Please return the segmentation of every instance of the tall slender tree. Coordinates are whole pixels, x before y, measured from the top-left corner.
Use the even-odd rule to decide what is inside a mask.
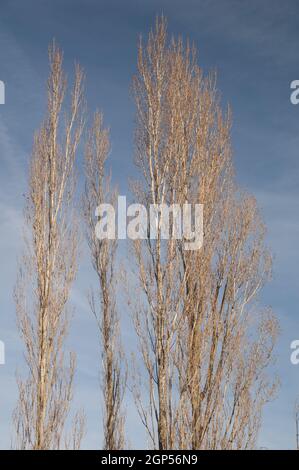
[[[73,353],[67,360],[65,353],[65,344],[70,318],[67,303],[77,267],[77,248],[78,242],[77,227],[72,208],[75,185],[74,168],[75,157],[83,126],[81,109],[83,100],[82,87],[83,73],[77,65],[69,110],[62,119],[67,83],[62,67],[62,54],[54,42],[49,51],[50,71],[48,82],[48,98],[47,115],[40,129],[35,135],[30,168],[29,187],[25,212],[25,230],[26,248],[19,270],[19,274],[15,290],[15,297],[19,330],[25,347],[25,357],[28,369],[28,379],[18,378],[19,398],[14,417],[16,429],[16,446],[22,449],[60,449],[69,442],[65,433],[65,425],[72,397],[75,357]],[[78,418],[74,426],[73,445],[78,448],[82,435],[82,419]]]
[[[89,135],[85,153],[85,174],[86,180],[83,204],[88,244],[90,249],[92,264],[98,279],[98,292],[91,291],[89,301],[92,312],[96,319],[100,334],[102,363],[101,378],[104,405],[103,410],[104,448],[108,450],[115,450],[122,449],[124,445],[124,415],[122,404],[126,383],[126,376],[120,339],[120,321],[116,305],[115,291],[116,285],[116,257],[117,243],[116,239],[97,239],[96,226],[97,220],[95,216],[96,209],[102,204],[110,204],[115,207],[116,193],[111,187],[110,177],[106,174],[105,164],[110,148],[108,130],[103,127],[103,117],[98,111],[95,115],[93,125]],[[103,217],[105,213],[100,213],[99,218]]]
[[[147,429],[153,445],[161,449],[174,448],[196,449],[205,448],[248,448],[254,446],[259,428],[262,408],[274,393],[275,385],[267,377],[266,370],[271,360],[278,327],[276,319],[270,311],[259,308],[255,298],[270,274],[271,258],[264,245],[265,229],[253,197],[240,191],[235,183],[230,143],[230,112],[224,114],[221,109],[214,75],[205,77],[197,64],[196,51],[180,39],[167,41],[166,21],[162,18],[157,20],[155,30],[150,32],[146,48],[140,43],[138,55],[138,72],[134,80],[134,92],[137,111],[136,150],[136,161],[144,180],[136,185],[136,195],[145,205],[204,204],[204,242],[201,250],[185,251],[184,240],[162,241],[163,228],[161,218],[157,221],[157,239],[134,242],[141,292],[135,315],[135,323],[148,380],[148,402],[145,391],[138,390],[135,395],[142,420]]]

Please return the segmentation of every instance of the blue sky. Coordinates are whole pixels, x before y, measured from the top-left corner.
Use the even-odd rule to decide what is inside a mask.
[[[233,113],[232,138],[238,181],[256,196],[268,227],[268,242],[274,255],[273,281],[264,289],[262,301],[272,306],[280,320],[282,330],[277,349],[277,367],[282,383],[278,398],[265,409],[259,446],[273,448],[295,448],[293,405],[299,393],[299,368],[290,363],[290,342],[299,338],[298,294],[299,238],[299,150],[299,106],[290,104],[290,82],[299,78],[299,32],[298,25],[299,5],[296,0],[253,0],[249,2],[233,0],[50,0],[0,0],[0,79],[6,84],[6,104],[0,106],[0,260],[0,339],[6,343],[6,364],[0,368],[0,448],[9,448],[11,439],[11,415],[16,399],[15,371],[22,368],[22,347],[16,331],[12,292],[15,279],[17,257],[21,250],[22,211],[26,186],[26,174],[34,129],[38,127],[45,108],[45,83],[48,71],[47,47],[54,36],[64,51],[66,70],[70,75],[74,60],[79,61],[87,75],[86,84],[88,107],[91,112],[98,107],[103,110],[106,124],[111,127],[112,150],[110,162],[115,180],[124,195],[127,189],[127,179],[135,173],[133,161],[134,106],[130,94],[131,78],[135,70],[137,41],[140,33],[146,35],[157,14],[164,13],[168,20],[170,33],[180,33],[194,42],[199,52],[199,62],[205,70],[216,69],[223,102],[230,103]],[[72,292],[72,301],[76,310],[69,342],[78,352],[78,365],[75,406],[84,406],[89,424],[84,442],[84,448],[99,448],[101,444],[97,339],[94,323],[86,302],[85,293],[93,278],[88,258],[83,256],[77,281]],[[126,401],[128,414],[127,430],[132,447],[144,447],[144,430],[137,417],[129,393]],[[133,336],[130,326],[125,326],[123,337],[125,345],[132,344]]]

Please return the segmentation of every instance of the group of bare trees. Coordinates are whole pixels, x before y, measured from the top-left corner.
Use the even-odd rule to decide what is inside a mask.
[[[241,191],[235,183],[230,143],[230,112],[222,113],[214,75],[205,76],[197,64],[196,51],[180,39],[168,40],[165,19],[158,19],[145,47],[140,41],[138,53],[138,67],[133,86],[137,113],[136,140],[136,163],[142,176],[133,186],[136,199],[146,206],[204,204],[204,243],[200,250],[184,250],[184,239],[163,240],[161,222],[158,218],[156,238],[132,241],[134,256],[131,265],[134,285],[129,288],[129,304],[139,345],[140,355],[134,375],[132,390],[140,417],[146,429],[151,447],[162,449],[244,449],[255,447],[263,406],[275,393],[276,385],[267,375],[278,330],[277,321],[270,310],[259,308],[257,295],[271,273],[271,258],[264,244],[265,229],[253,197]],[[54,44],[50,51],[50,76],[48,82],[48,107],[46,119],[35,136],[30,169],[29,188],[25,213],[25,253],[21,263],[15,293],[19,328],[24,343],[28,374],[27,378],[18,377],[19,399],[14,415],[17,448],[40,449],[79,448],[84,431],[84,417],[76,413],[70,435],[66,425],[72,398],[75,356],[66,357],[65,342],[70,318],[68,304],[71,286],[76,274],[79,224],[75,223],[74,202],[75,180],[75,158],[83,127],[82,71],[77,67],[68,112],[64,108],[67,85],[62,68],[62,55]],[[127,374],[120,337],[120,314],[117,305],[117,240],[97,240],[95,209],[102,203],[115,203],[117,196],[105,167],[110,147],[108,130],[104,127],[102,114],[96,113],[85,144],[85,186],[82,215],[93,268],[96,274],[98,289],[90,292],[89,303],[99,329],[101,356],[104,449],[122,449],[125,445],[123,398],[126,390]]]

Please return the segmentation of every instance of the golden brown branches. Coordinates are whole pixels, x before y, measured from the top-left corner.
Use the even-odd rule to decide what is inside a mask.
[[[48,105],[47,116],[41,128],[35,136],[30,168],[29,189],[25,212],[26,248],[19,271],[15,294],[19,330],[25,346],[25,356],[28,368],[28,380],[18,379],[19,391],[19,399],[15,414],[17,447],[25,449],[59,449],[63,444],[63,432],[72,396],[72,389],[75,366],[75,356],[71,353],[67,366],[64,350],[64,342],[68,331],[69,317],[67,306],[70,289],[76,273],[77,265],[77,246],[78,242],[76,221],[73,215],[72,204],[75,185],[74,174],[74,166],[75,156],[82,130],[83,123],[81,115],[83,72],[76,66],[75,83],[73,87],[70,110],[63,124],[60,120],[66,89],[66,81],[62,68],[62,54],[54,42],[49,52],[50,64],[50,75],[48,81]]]
[[[84,202],[84,213],[86,224],[87,238],[92,260],[92,264],[98,278],[99,288],[97,293],[91,292],[89,300],[91,309],[96,319],[100,331],[102,363],[102,388],[104,403],[104,448],[111,450],[123,449],[124,443],[124,416],[122,408],[122,404],[126,383],[126,374],[123,369],[123,355],[120,343],[120,331],[119,318],[116,306],[115,293],[116,280],[115,269],[115,258],[117,246],[117,240],[97,239],[96,232],[96,222],[95,211],[98,206],[109,203],[114,205],[116,198],[116,193],[110,190],[110,178],[106,174],[104,166],[109,152],[109,132],[103,128],[103,119],[101,113],[96,113],[85,151],[85,172],[86,180]]]
[[[167,41],[166,24],[163,18],[157,21],[155,31],[150,33],[146,47],[140,45],[138,56],[138,73],[134,80],[135,101],[137,110],[136,161],[143,174],[143,185],[139,184],[137,194],[144,204],[204,204],[204,244],[201,250],[186,251],[181,240],[161,241],[161,225],[158,225],[158,239],[135,243],[135,249],[141,293],[135,316],[135,324],[149,385],[148,406],[142,393],[136,393],[140,414],[154,445],[161,449],[172,448],[198,449],[203,448],[246,448],[254,446],[259,428],[262,408],[273,394],[276,385],[267,379],[266,370],[270,362],[278,329],[274,314],[259,308],[255,301],[256,297],[269,275],[272,260],[264,247],[264,228],[253,198],[241,193],[237,188],[234,180],[230,144],[230,111],[223,115],[217,93],[215,76],[204,77],[196,62],[196,52],[180,40]]]

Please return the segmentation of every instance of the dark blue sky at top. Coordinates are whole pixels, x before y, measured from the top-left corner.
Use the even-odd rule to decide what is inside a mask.
[[[265,289],[262,300],[273,307],[281,321],[282,332],[277,350],[277,368],[283,382],[278,399],[266,408],[260,440],[261,446],[290,448],[294,446],[293,402],[299,393],[299,368],[290,364],[290,341],[299,338],[298,286],[299,194],[298,184],[299,168],[299,107],[290,103],[290,82],[299,78],[298,48],[299,44],[299,2],[295,0],[278,1],[196,0],[107,1],[99,0],[0,0],[0,79],[6,84],[6,104],[0,107],[0,253],[1,257],[0,292],[0,339],[5,341],[7,352],[6,366],[0,366],[0,447],[8,447],[10,440],[10,414],[16,398],[14,375],[21,349],[16,332],[12,291],[16,270],[15,260],[21,246],[21,216],[26,186],[26,171],[34,131],[39,125],[45,109],[45,86],[48,70],[47,48],[53,37],[64,51],[65,67],[71,77],[74,60],[81,64],[86,74],[86,94],[89,113],[99,108],[104,112],[105,122],[111,129],[112,150],[110,160],[114,179],[124,194],[127,190],[127,181],[136,171],[133,164],[134,106],[130,92],[131,80],[136,68],[136,50],[139,34],[146,36],[157,15],[163,13],[167,19],[170,34],[180,34],[194,43],[198,50],[199,61],[205,72],[216,68],[223,105],[230,104],[233,114],[232,142],[238,181],[256,196],[268,226],[268,242],[274,255],[273,281]],[[74,292],[73,300],[77,311],[71,342],[79,342],[77,403],[87,402],[88,431],[85,441],[85,447],[99,446],[101,438],[98,414],[97,362],[92,349],[93,326],[86,326],[87,311],[85,291],[92,273],[84,260]],[[143,446],[143,436],[137,416],[132,410],[128,425],[131,441]],[[133,406],[128,397],[128,409]]]

